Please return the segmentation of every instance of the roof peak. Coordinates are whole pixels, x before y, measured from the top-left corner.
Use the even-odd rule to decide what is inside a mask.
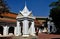
[[[19,12],[22,14],[22,15],[27,17],[31,12],[32,11],[29,11],[27,7],[26,3],[25,1],[25,5],[22,11]]]
[[[29,12],[29,11],[27,7],[26,3],[25,1],[25,5],[22,11],[23,12]]]
[[[26,4],[26,0],[25,2],[25,6],[28,6]]]
[[[27,7],[26,3],[25,1],[25,5],[24,9],[29,11]]]

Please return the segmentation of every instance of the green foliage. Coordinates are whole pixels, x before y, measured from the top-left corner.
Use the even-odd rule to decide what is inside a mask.
[[[60,18],[59,20],[60,16],[60,0],[56,1],[58,2],[53,2],[48,6],[52,8],[51,10],[50,8],[50,13],[49,17],[52,17],[53,21],[54,22],[58,32],[60,33],[59,29],[60,31]]]
[[[56,1],[58,2],[52,2],[49,6],[49,7],[56,8],[60,8],[60,0]]]
[[[49,7],[56,6],[56,2],[52,2],[49,6]]]
[[[0,0],[0,13],[7,12],[9,12],[9,10],[4,0]]]

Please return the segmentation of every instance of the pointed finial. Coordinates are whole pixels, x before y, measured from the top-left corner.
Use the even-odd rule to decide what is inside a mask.
[[[26,0],[25,2],[25,7],[26,5]]]

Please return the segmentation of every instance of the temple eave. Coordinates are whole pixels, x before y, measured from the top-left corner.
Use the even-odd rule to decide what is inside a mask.
[[[35,17],[29,17],[31,16],[26,17],[20,16],[22,17],[18,17],[15,19],[24,18],[30,18],[35,19]]]
[[[5,22],[6,22],[12,23],[13,21],[13,23],[17,21],[13,19],[10,19],[0,18],[0,21]]]

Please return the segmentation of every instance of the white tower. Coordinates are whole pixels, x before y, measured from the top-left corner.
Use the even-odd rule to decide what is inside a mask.
[[[25,2],[25,6],[23,10],[21,11],[20,12],[16,18],[17,19],[17,23],[19,22],[22,22],[23,24],[23,31],[22,29],[23,35],[21,36],[25,37],[29,36],[29,34],[33,36],[35,36],[34,32],[35,33],[34,21],[35,17],[33,17],[32,12],[28,10],[27,5],[26,7],[26,3]],[[31,21],[31,25],[29,29],[29,21]],[[19,23],[19,25],[17,24],[18,28],[19,29],[20,25]],[[21,33],[21,28],[20,30],[17,31],[20,31]]]

